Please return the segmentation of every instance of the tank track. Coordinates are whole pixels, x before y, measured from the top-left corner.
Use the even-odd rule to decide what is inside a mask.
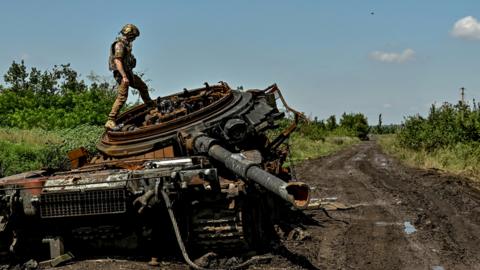
[[[248,246],[244,232],[242,216],[242,212],[238,209],[220,209],[218,207],[197,209],[194,214],[191,223],[191,243],[197,248],[205,250],[211,250],[220,252],[231,251],[239,251],[247,248]]]

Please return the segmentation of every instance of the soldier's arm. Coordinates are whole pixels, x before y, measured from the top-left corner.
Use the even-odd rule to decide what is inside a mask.
[[[114,50],[115,48],[114,55],[114,63],[116,67],[116,68],[121,75],[122,77],[122,82],[127,84],[129,83],[126,72],[125,71],[122,60],[124,58],[125,54],[125,49],[124,45],[120,42],[117,42],[115,45]]]
[[[114,62],[118,71],[121,75],[122,77],[122,81],[128,83],[128,80],[127,75],[124,69],[122,61],[120,58],[116,58],[115,57]]]

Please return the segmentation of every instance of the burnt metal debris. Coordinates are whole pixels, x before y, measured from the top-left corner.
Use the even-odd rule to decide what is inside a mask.
[[[289,169],[282,166],[289,153],[281,145],[294,130],[302,115],[288,106],[277,86],[273,85],[263,90],[233,91],[225,82],[195,89],[156,99],[153,106],[140,105],[120,115],[116,129],[105,131],[97,147],[101,154],[90,158],[84,148],[69,152],[72,169],[65,172],[33,171],[0,179],[0,258],[7,260],[44,257],[38,259],[53,259],[64,251],[94,250],[100,248],[130,250],[139,250],[153,257],[161,255],[162,235],[173,231],[186,261],[194,268],[202,269],[190,260],[189,253],[209,252],[226,253],[241,250],[265,250],[273,236],[273,225],[280,219],[282,206],[303,209],[309,205],[309,187],[305,184],[291,179]],[[293,122],[275,138],[267,137],[267,131],[278,128],[277,122],[286,116],[277,106],[277,99],[296,117]]]

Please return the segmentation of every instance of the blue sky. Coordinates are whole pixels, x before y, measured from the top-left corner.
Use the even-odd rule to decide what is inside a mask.
[[[247,88],[264,88],[275,82],[280,86],[291,105],[307,114],[321,118],[345,112],[364,112],[373,125],[381,112],[385,123],[398,123],[407,115],[418,113],[425,114],[432,102],[458,101],[460,87],[466,87],[467,99],[475,98],[480,101],[480,25],[480,1],[405,0],[399,1],[378,0],[322,1],[193,1],[3,1],[0,11],[0,20],[3,30],[0,46],[0,74],[4,74],[12,62],[24,59],[27,65],[47,69],[56,64],[69,63],[85,77],[92,71],[100,75],[109,76],[107,62],[109,46],[124,23],[133,23],[139,26],[142,35],[134,42],[134,53],[138,61],[137,70],[145,73],[155,91],[152,96],[165,95],[182,89],[200,87],[204,81],[214,83],[223,80],[235,87],[241,85]]]

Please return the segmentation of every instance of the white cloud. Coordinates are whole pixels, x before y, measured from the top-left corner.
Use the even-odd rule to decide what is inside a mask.
[[[389,52],[375,51],[370,54],[371,58],[377,61],[389,63],[401,63],[409,61],[414,59],[415,57],[415,51],[412,49],[408,48],[401,52],[402,53]]]
[[[455,23],[451,32],[452,35],[459,38],[471,40],[480,40],[480,24],[477,19],[471,16],[467,16],[459,20]]]
[[[383,108],[387,108],[387,109],[392,107],[392,105],[388,103],[384,104],[383,103]]]

